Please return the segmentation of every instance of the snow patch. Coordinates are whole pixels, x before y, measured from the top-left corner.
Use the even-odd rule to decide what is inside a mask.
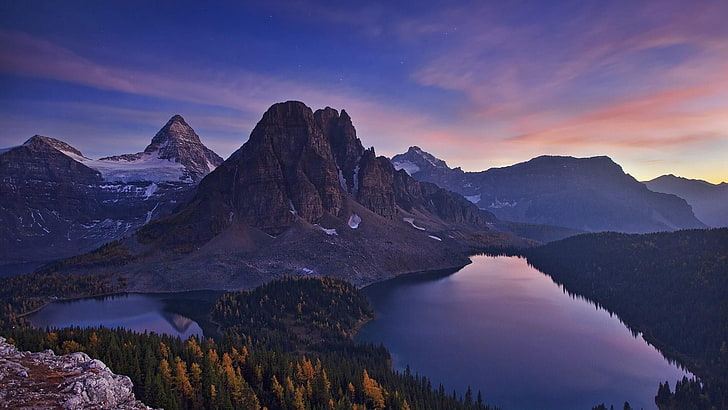
[[[442,241],[442,239],[436,236],[432,235],[429,235],[427,236],[433,239],[438,241]]]
[[[496,197],[489,207],[490,208],[494,208],[496,209],[509,207],[512,208],[516,206],[517,205],[517,201],[515,201],[515,200],[511,202],[507,201],[499,201],[497,197]]]
[[[61,151],[62,153],[80,163],[100,172],[104,180],[108,182],[118,182],[147,181],[151,182],[170,181],[180,181],[192,184],[193,180],[185,176],[185,167],[180,163],[171,160],[158,158],[158,151],[154,153],[143,153],[136,159],[130,161],[122,159],[115,160],[111,159],[97,160],[90,159],[73,153],[68,151]]]
[[[151,220],[154,212],[157,208],[160,203],[158,202],[151,210],[147,212],[145,223],[149,223]]]
[[[2,154],[9,151],[19,147],[21,146],[11,146],[13,147],[1,148],[0,149],[0,154]]]
[[[144,200],[146,200],[150,198],[157,189],[158,187],[155,183],[151,183],[150,185],[146,187],[146,189],[144,193]]]
[[[420,168],[415,164],[409,161],[396,161],[392,163],[395,169],[395,170],[399,170],[404,169],[407,174],[411,175],[420,171]]]
[[[417,226],[414,222],[414,218],[403,218],[404,221],[408,223],[413,227],[416,229],[424,231],[425,229],[425,228]]]
[[[314,271],[312,269],[306,268],[301,268],[302,272],[308,275],[313,274]]]
[[[472,203],[477,204],[481,199],[481,194],[477,194],[479,195],[467,196],[465,196],[466,199]]]
[[[361,217],[355,213],[354,213],[349,217],[348,222],[348,226],[352,229],[356,229],[358,228],[360,223],[361,223]]]
[[[336,229],[329,229],[325,228],[318,224],[313,225],[326,233],[328,235],[338,235],[338,233],[336,231]]]
[[[288,202],[290,211],[293,215],[297,215],[297,211],[294,206],[291,200],[289,198]]]
[[[217,167],[208,160],[206,160],[206,164],[208,171],[208,172],[212,172]]]
[[[354,185],[352,194],[353,193],[354,194],[358,193],[359,187],[359,180],[358,175],[360,168],[360,164],[359,166],[358,162],[354,170],[354,174],[353,179],[354,179],[353,184]],[[360,157],[357,161],[357,163],[360,159]]]
[[[338,173],[338,177],[341,188],[346,192],[348,192],[348,190],[346,180],[341,169],[337,167]]]

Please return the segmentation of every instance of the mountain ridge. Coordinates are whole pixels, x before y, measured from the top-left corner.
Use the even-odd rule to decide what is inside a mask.
[[[191,197],[199,175],[208,169],[195,165],[187,167],[170,156],[164,159],[149,153],[141,161],[89,159],[80,150],[63,141],[50,137],[35,135],[21,145],[0,150],[0,220],[4,221],[0,229],[0,265],[3,275],[27,271],[43,262],[89,251],[105,243],[130,234],[138,227],[151,220],[170,213],[177,205]],[[154,137],[163,136],[168,141],[177,137],[168,130],[175,124],[185,124],[182,130],[192,135],[192,151],[205,153],[209,151],[180,116],[174,116]],[[219,157],[209,156],[215,162],[223,162]],[[155,154],[159,152],[158,145],[152,149]],[[209,161],[203,166],[215,165]]]
[[[692,207],[696,216],[708,225],[712,227],[728,227],[728,185],[725,181],[719,184],[713,184],[704,180],[694,179],[690,179],[669,174],[658,177],[649,181],[642,182],[651,190],[668,194],[673,194],[685,199]]]
[[[201,181],[194,197],[175,214],[145,225],[132,237],[105,251],[122,255],[117,266],[91,254],[64,262],[59,269],[97,270],[125,275],[135,289],[174,290],[201,288],[250,288],[281,275],[327,275],[345,278],[360,286],[401,273],[461,266],[468,263],[467,254],[475,248],[496,244],[526,245],[531,243],[497,229],[498,221],[491,213],[481,210],[460,196],[428,183],[421,183],[394,168],[386,157],[377,157],[373,148],[364,148],[346,111],[339,112],[328,107],[315,112],[301,102],[290,101],[272,105],[263,115],[244,144],[218,167]]]
[[[511,166],[491,168],[481,172],[465,172],[458,168],[428,166],[418,148],[392,157],[393,164],[419,168],[412,175],[419,180],[432,182],[461,194],[483,209],[491,210],[499,219],[517,222],[558,226],[585,231],[606,231],[611,230],[635,233],[705,227],[703,223],[696,218],[687,202],[677,196],[653,192],[624,172],[621,166],[606,156],[583,158],[544,155]]]

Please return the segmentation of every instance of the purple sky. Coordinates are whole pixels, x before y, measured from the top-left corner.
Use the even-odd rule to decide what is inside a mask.
[[[666,173],[718,182],[728,179],[728,2],[714,0],[658,1],[554,1],[366,2],[290,1],[271,2],[101,1],[25,1],[0,1],[0,148],[20,144],[35,133],[62,139],[92,157],[141,151],[172,114],[181,113],[208,146],[225,158],[242,144],[267,107],[279,101],[300,100],[315,109],[328,106],[347,109],[365,146],[375,146],[378,154],[392,156],[414,144],[464,170],[479,170],[521,162],[542,154],[584,156],[609,155],[627,171],[641,181]]]

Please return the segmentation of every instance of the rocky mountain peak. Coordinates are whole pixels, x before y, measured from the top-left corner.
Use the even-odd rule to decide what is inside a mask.
[[[327,107],[314,112],[303,103],[295,101],[274,104],[266,111],[251,133],[247,142],[201,182],[197,194],[190,207],[190,212],[200,212],[199,217],[207,220],[206,227],[199,229],[199,241],[208,240],[223,231],[236,220],[272,235],[280,235],[302,220],[314,225],[329,217],[348,221],[351,203],[355,202],[377,215],[389,220],[394,219],[401,208],[409,212],[415,207],[433,207],[429,212],[444,211],[465,214],[477,223],[484,223],[476,207],[461,209],[457,201],[451,201],[447,195],[442,195],[442,200],[452,204],[435,210],[429,197],[437,193],[437,187],[423,187],[406,175],[399,175],[386,158],[376,156],[373,148],[365,149],[358,137],[348,113]],[[443,218],[452,218],[448,212]]]
[[[446,162],[436,157],[429,153],[424,151],[419,146],[411,146],[406,153],[394,156],[391,161],[396,170],[404,169],[408,174],[412,175],[419,172],[431,171],[435,169],[449,171],[450,169],[446,163]]]
[[[195,144],[201,144],[199,137],[191,127],[189,126],[181,115],[176,114],[161,128],[153,138],[150,145],[145,150],[145,152],[149,152],[153,151],[155,147],[166,143],[175,142],[179,143],[184,141]]]
[[[231,211],[252,226],[260,227],[268,233],[277,234],[296,221],[299,217],[311,223],[318,221],[326,212],[337,216],[341,210],[343,197],[336,165],[329,141],[311,109],[301,102],[289,101],[272,105],[266,112],[251,133],[247,142],[220,167],[200,184],[199,196],[226,195],[226,200],[232,207]],[[326,121],[335,120],[339,115],[334,110],[326,111]]]
[[[166,160],[180,164],[185,168],[181,179],[193,182],[197,182],[222,163],[223,159],[203,144],[194,130],[187,123],[182,116],[177,114],[170,118],[168,122],[157,132],[143,152],[103,158],[100,161],[122,161],[127,162],[148,161],[152,159]]]
[[[64,142],[54,138],[39,135],[35,135],[28,140],[22,145],[36,151],[52,149],[72,153],[79,156],[83,156],[79,150]]]

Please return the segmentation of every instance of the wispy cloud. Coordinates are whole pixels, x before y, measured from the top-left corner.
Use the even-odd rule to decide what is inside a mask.
[[[582,111],[587,105],[608,101],[612,95],[627,96],[660,89],[677,81],[702,81],[694,72],[689,79],[683,75],[689,68],[702,67],[701,71],[713,70],[727,61],[728,31],[714,17],[728,10],[727,6],[717,3],[696,5],[683,12],[674,9],[675,5],[665,1],[659,8],[642,3],[631,7],[602,7],[595,9],[594,3],[586,3],[554,27],[543,23],[551,20],[514,25],[510,20],[514,13],[521,18],[537,11],[495,6],[487,4],[475,9],[453,10],[443,15],[428,16],[417,22],[410,22],[402,28],[406,36],[425,33],[441,35],[447,30],[452,40],[433,58],[413,73],[413,79],[427,86],[444,88],[462,93],[470,104],[464,108],[464,114],[483,119],[509,120],[540,111]],[[701,27],[695,27],[696,22],[707,23]]]
[[[365,142],[386,148],[391,145],[393,135],[401,136],[403,132],[411,132],[426,123],[426,116],[397,107],[389,107],[377,100],[354,97],[363,93],[337,85],[293,83],[282,78],[226,67],[207,68],[191,66],[173,72],[149,71],[107,65],[84,57],[69,49],[42,38],[35,37],[21,32],[0,31],[0,72],[23,76],[57,80],[95,88],[208,106],[217,106],[235,110],[240,113],[240,118],[206,116],[202,129],[230,132],[237,131],[244,135],[238,142],[231,142],[226,145],[242,144],[255,123],[265,109],[273,103],[293,99],[303,100],[314,109],[329,106],[339,109],[346,109],[354,115],[357,128],[371,138]],[[94,107],[96,111],[102,109],[111,114],[118,113],[122,110],[107,105]],[[136,112],[142,119],[151,117],[148,113]],[[71,107],[82,108],[77,104],[71,104]],[[90,106],[85,106],[83,111],[89,111]],[[248,126],[243,129],[234,129],[239,126]]]

